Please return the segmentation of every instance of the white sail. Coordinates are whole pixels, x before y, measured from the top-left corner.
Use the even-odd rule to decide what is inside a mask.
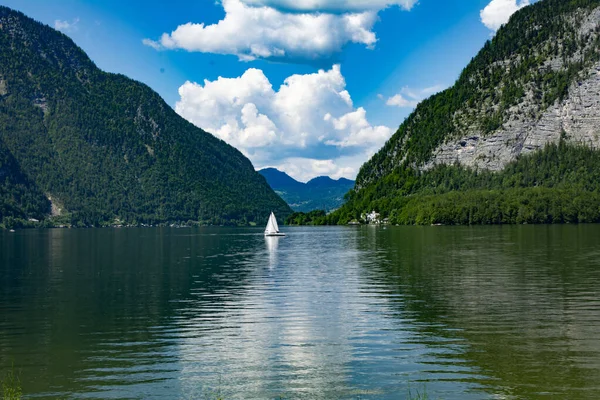
[[[273,213],[271,213],[265,230],[265,234],[273,234],[278,233],[278,228],[277,224],[276,219]]]
[[[279,229],[276,218],[273,212],[270,215],[265,231],[265,235],[268,236],[285,236],[285,234],[279,232]]]

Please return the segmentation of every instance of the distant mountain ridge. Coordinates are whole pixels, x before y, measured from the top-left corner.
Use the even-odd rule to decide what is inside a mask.
[[[266,168],[258,171],[258,173],[262,175],[266,179],[268,184],[276,191],[287,190],[300,190],[305,187],[305,184],[296,180],[284,172],[278,170],[274,168]]]
[[[337,180],[324,176],[314,178],[306,183],[299,182],[285,173],[274,168],[266,168],[257,172],[263,175],[269,184],[290,206],[295,211],[306,212],[319,209],[324,210],[329,212],[338,208],[344,203],[344,196],[354,185],[354,181],[343,178]]]
[[[102,225],[115,222],[129,224],[192,221],[213,224],[265,223],[271,210],[283,216],[292,211],[274,192],[242,153],[214,136],[196,127],[181,117],[147,86],[124,76],[101,71],[77,45],[64,34],[4,6],[0,7],[0,223],[7,227],[32,219],[47,220],[51,213],[62,223],[79,226]]]

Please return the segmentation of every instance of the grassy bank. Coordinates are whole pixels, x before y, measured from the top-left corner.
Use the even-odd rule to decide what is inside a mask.
[[[22,393],[21,384],[19,379],[17,375],[15,374],[13,368],[3,377],[2,384],[2,400],[20,400],[22,397]]]

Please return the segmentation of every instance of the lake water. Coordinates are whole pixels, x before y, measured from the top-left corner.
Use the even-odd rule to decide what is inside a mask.
[[[213,399],[220,395],[226,399],[400,399],[425,391],[430,399],[600,399],[600,225],[576,226],[287,228],[288,237],[264,239],[261,229],[200,228],[196,229],[134,229],[44,230],[0,232],[0,374],[14,370],[27,397],[47,399]]]

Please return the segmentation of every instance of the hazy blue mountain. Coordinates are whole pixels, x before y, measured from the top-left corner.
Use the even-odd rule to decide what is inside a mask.
[[[306,183],[297,181],[285,173],[273,168],[267,168],[259,171],[260,174],[264,176],[269,184],[290,206],[295,211],[307,212],[313,210],[324,210],[329,212],[338,208],[344,203],[344,196],[354,185],[354,181],[343,178],[336,180],[324,176],[315,178]]]
[[[264,176],[270,186],[276,191],[295,191],[302,190],[305,186],[305,184],[294,179],[285,173],[274,168],[267,168],[257,171],[263,176]]]

